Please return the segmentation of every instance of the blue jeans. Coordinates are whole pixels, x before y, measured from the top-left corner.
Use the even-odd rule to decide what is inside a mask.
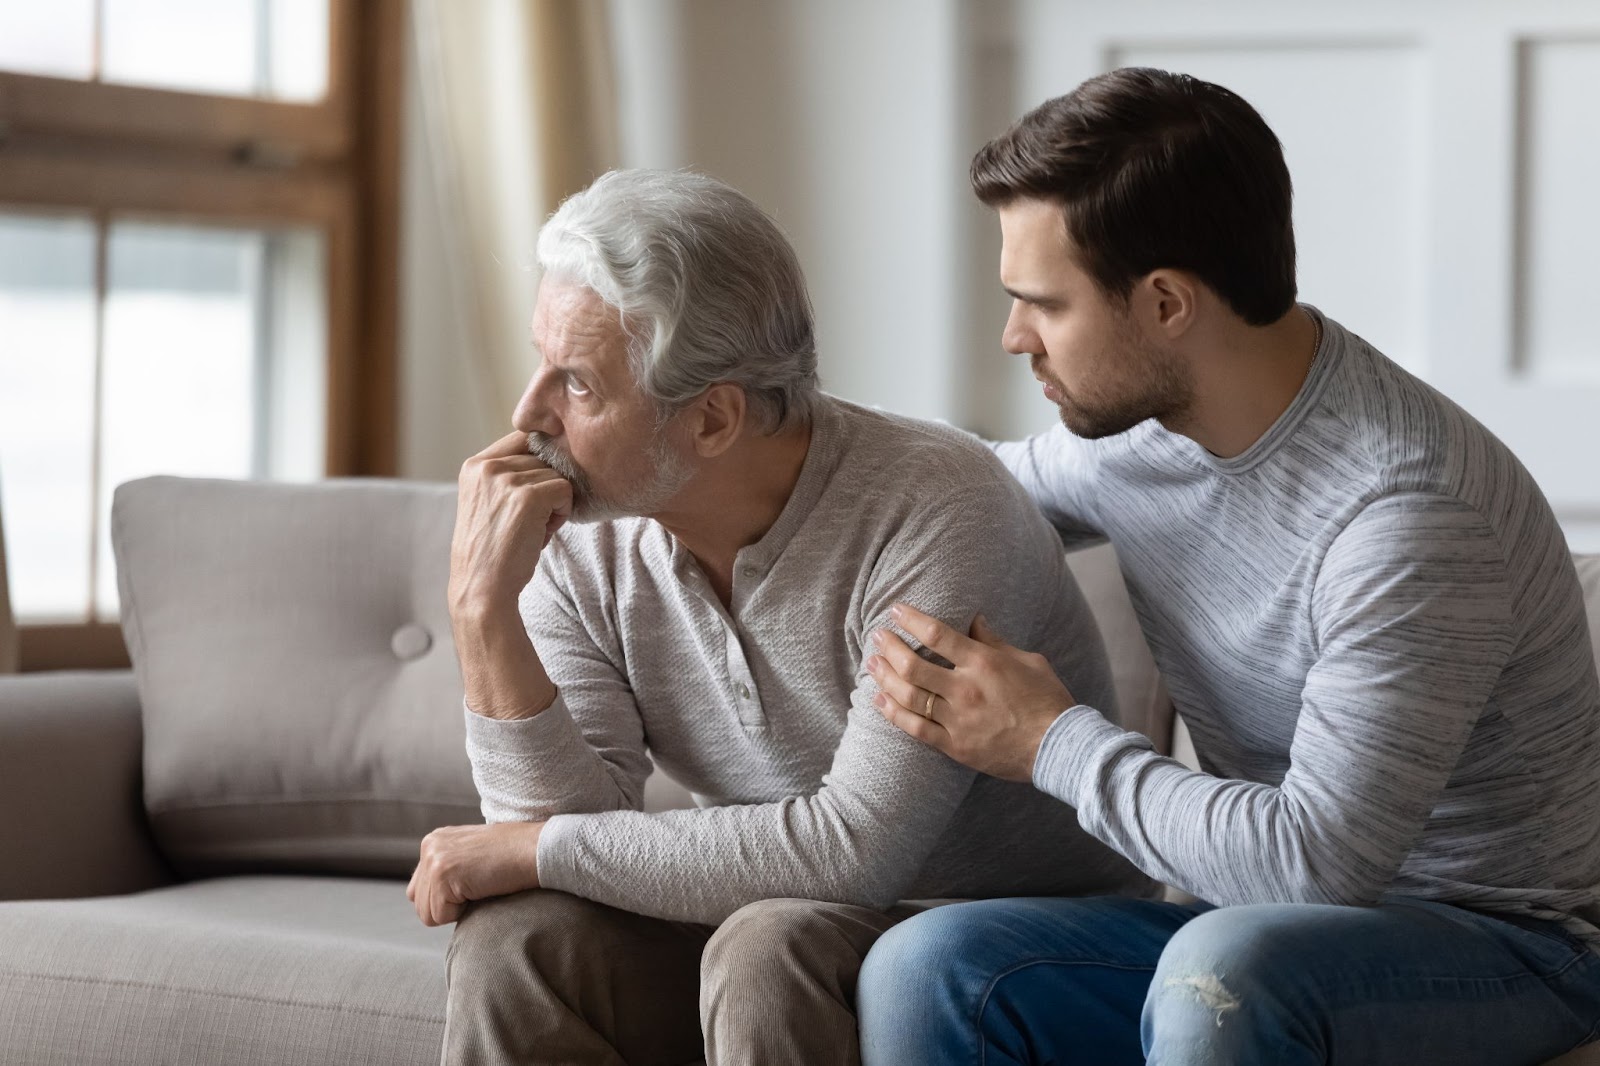
[[[860,974],[857,996],[864,1065],[1015,1064],[1286,1066],[1329,1063],[1368,1066],[1538,1064],[1600,1036],[1600,957],[1555,923],[1495,918],[1444,904],[1405,900],[1368,908],[1299,904],[1210,907],[1108,897],[993,900],[936,907],[891,929],[873,947]]]

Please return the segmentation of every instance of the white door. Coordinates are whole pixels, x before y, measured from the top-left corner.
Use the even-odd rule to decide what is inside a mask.
[[[1190,73],[1233,89],[1256,106],[1283,142],[1294,185],[1301,299],[1318,306],[1463,405],[1511,446],[1545,489],[1575,549],[1600,551],[1600,1],[1524,0],[1490,3],[1465,0],[1343,0],[1333,3],[1161,0],[1109,3],[1018,0],[1013,42],[1020,112],[1100,71],[1141,64]],[[1010,421],[1028,428],[1040,420],[1017,409]],[[1014,398],[1037,396],[1030,381]]]

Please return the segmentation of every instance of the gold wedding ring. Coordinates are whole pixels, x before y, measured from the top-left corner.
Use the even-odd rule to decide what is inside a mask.
[[[933,710],[934,702],[937,697],[934,693],[929,692],[922,711],[922,716],[930,721],[933,717]]]

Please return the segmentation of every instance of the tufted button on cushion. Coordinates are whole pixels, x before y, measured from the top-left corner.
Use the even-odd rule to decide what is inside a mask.
[[[409,662],[420,658],[432,648],[433,638],[427,629],[415,623],[408,623],[398,628],[391,637],[390,647],[398,659]]]

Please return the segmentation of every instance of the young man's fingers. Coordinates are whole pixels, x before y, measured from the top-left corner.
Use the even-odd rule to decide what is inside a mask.
[[[898,624],[925,646],[959,667],[975,647],[976,642],[937,619],[903,603],[897,603],[890,610]]]
[[[948,696],[948,687],[954,679],[953,671],[929,662],[917,654],[897,635],[887,630],[878,630],[880,638],[877,642],[880,657],[887,661],[888,668],[900,678],[914,687],[943,696]]]
[[[979,613],[973,619],[970,635],[974,640],[992,647],[1007,647],[1006,641],[992,628],[983,614]]]
[[[892,724],[915,739],[944,752],[949,741],[948,732],[937,723],[906,708],[887,694],[880,692],[875,702],[881,714]]]
[[[869,671],[881,690],[887,693],[900,705],[910,707],[927,700],[927,693],[917,688],[893,669],[883,655],[875,655],[870,657],[867,664]]]

